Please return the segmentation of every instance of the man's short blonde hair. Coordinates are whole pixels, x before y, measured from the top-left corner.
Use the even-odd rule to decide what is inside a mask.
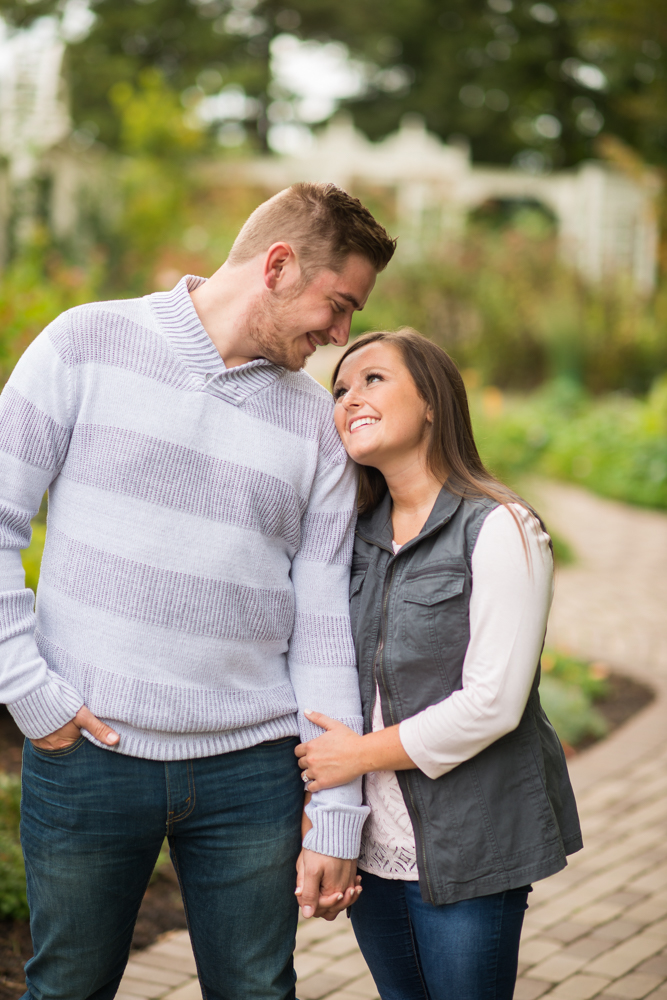
[[[278,242],[288,243],[294,250],[304,278],[308,280],[323,267],[339,273],[352,253],[367,259],[378,273],[385,268],[394,254],[396,243],[362,203],[334,184],[298,183],[280,192],[259,206],[249,217],[238,234],[229,255],[229,264],[234,266],[246,263]]]

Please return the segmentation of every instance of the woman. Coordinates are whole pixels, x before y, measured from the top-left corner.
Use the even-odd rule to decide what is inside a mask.
[[[334,375],[335,421],[344,445],[360,469],[360,508],[351,579],[351,615],[358,659],[366,735],[362,736],[318,713],[307,713],[327,733],[296,748],[309,791],[336,786],[365,773],[366,799],[371,808],[359,860],[363,891],[351,911],[355,933],[383,1000],[512,1000],[520,934],[530,883],[558,871],[582,845],[575,803],[560,743],[538,702],[539,662],[551,600],[553,571],[550,539],[528,505],[485,470],[474,443],[465,390],[457,367],[445,352],[412,330],[363,335],[345,352]]]

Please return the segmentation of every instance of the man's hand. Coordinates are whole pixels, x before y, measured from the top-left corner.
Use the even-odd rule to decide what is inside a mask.
[[[47,750],[56,750],[66,748],[75,742],[81,735],[81,729],[85,729],[98,740],[104,744],[111,745],[118,743],[120,737],[110,727],[95,717],[84,705],[72,721],[54,732],[42,738],[31,740],[34,746]]]
[[[322,917],[328,920],[333,920],[341,910],[345,909],[354,903],[361,892],[360,877],[356,875],[356,860],[340,859],[322,855],[303,848],[297,861],[297,886],[295,892],[304,917]]]

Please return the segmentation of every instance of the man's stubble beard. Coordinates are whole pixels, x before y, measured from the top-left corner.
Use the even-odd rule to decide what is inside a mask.
[[[298,296],[297,292],[272,305],[262,301],[260,296],[251,303],[245,317],[245,323],[248,335],[260,356],[275,364],[296,372],[303,368],[307,359],[294,340],[286,341],[279,331],[291,328],[294,301]]]

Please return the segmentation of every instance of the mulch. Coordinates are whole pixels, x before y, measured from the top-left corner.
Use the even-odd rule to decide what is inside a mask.
[[[158,936],[168,930],[185,929],[186,921],[176,875],[169,863],[161,869],[147,890],[139,913],[133,940],[133,949],[145,948],[154,942]],[[19,1000],[25,991],[23,976],[23,965],[32,954],[32,946],[28,924],[12,921],[0,921],[0,1000]],[[605,700],[597,703],[596,707],[606,719],[611,732],[651,702],[654,696],[649,688],[627,677],[613,673],[608,677],[609,695]],[[20,773],[23,738],[4,706],[0,706],[0,771]],[[596,741],[588,738],[572,750],[568,747],[568,754],[577,752]]]

